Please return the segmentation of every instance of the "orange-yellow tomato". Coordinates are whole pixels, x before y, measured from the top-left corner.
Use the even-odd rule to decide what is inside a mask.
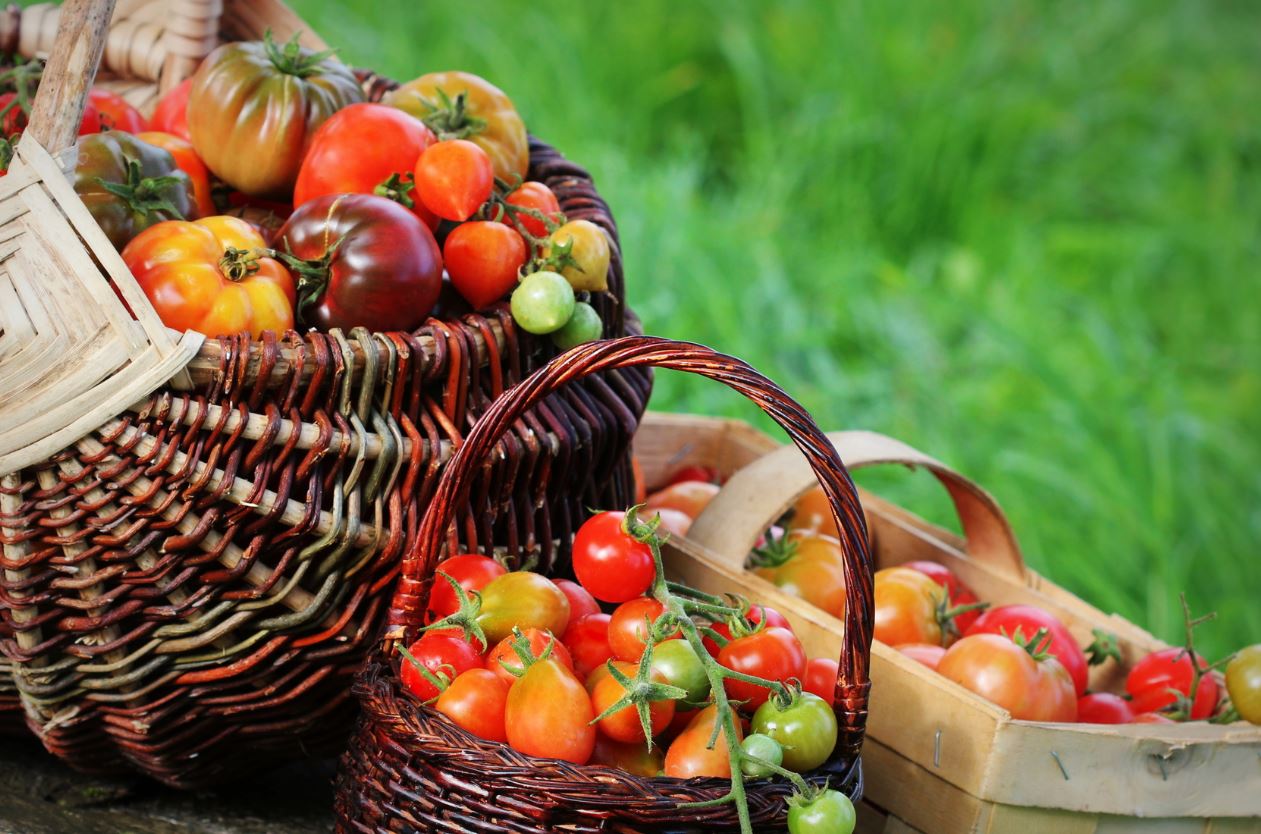
[[[234,217],[216,216],[194,221],[164,221],[145,230],[127,245],[121,255],[165,325],[178,330],[195,330],[212,337],[247,332],[257,337],[265,330],[282,332],[293,327],[295,295],[293,277],[278,261],[254,251],[265,246],[262,238],[249,223]]]
[[[1066,670],[1053,655],[1037,661],[1025,650],[1008,637],[991,634],[978,634],[963,638],[948,650],[937,665],[938,673],[958,683],[1010,712],[1013,718],[1032,721],[1073,722],[1077,717],[1077,703],[1074,685]]]
[[[783,564],[773,567],[756,568],[754,572],[774,583],[788,593],[803,599],[837,617],[843,616],[845,605],[844,555],[840,543],[830,536],[805,530],[795,530],[788,535],[788,546],[792,548],[792,554]]]
[[[459,71],[428,73],[401,86],[384,97],[382,103],[399,108],[424,121],[441,139],[466,138],[481,147],[491,159],[495,176],[510,182],[524,178],[529,165],[529,150],[525,125],[509,97],[502,91],[477,75]],[[446,105],[455,104],[460,96],[464,96],[462,113]]]
[[[666,754],[664,771],[666,776],[678,778],[690,778],[703,776],[725,778],[731,778],[730,751],[725,733],[720,732],[712,748],[708,747],[718,713],[716,705],[711,705],[698,712],[687,726],[671,744]],[[742,738],[741,725],[736,721],[736,736]]]
[[[645,509],[640,515],[649,519],[655,511],[667,508],[677,510],[695,519],[719,491],[721,487],[712,483],[697,481],[682,481],[670,485],[648,496]]]
[[[512,686],[508,694],[505,717],[507,740],[513,748],[528,755],[562,759],[579,764],[587,763],[595,744],[596,730],[591,723],[595,716],[589,695],[583,687],[561,663],[549,658],[535,663]]]
[[[891,646],[897,646],[909,643],[924,643],[943,645],[943,630],[937,614],[946,594],[943,588],[926,575],[912,569],[899,567],[880,570],[875,574],[874,589],[874,638]]]
[[[813,531],[839,539],[839,532],[828,500],[822,488],[815,486],[802,495],[794,504],[792,516],[789,525],[792,529]]]
[[[599,720],[597,727],[603,734],[616,741],[627,743],[642,743],[646,740],[643,727],[636,709],[632,706],[626,706]],[[618,680],[609,675],[597,683],[591,693],[592,706],[597,715],[601,715],[625,696],[626,690]],[[648,705],[651,735],[655,736],[667,728],[674,716],[676,705],[672,700],[653,701]],[[664,676],[652,675],[657,682],[664,683]]]
[[[209,217],[216,213],[215,207],[211,194],[209,171],[189,141],[173,134],[156,131],[148,131],[137,134],[139,139],[166,150],[171,153],[177,166],[187,174],[192,182],[197,213],[196,217]]]

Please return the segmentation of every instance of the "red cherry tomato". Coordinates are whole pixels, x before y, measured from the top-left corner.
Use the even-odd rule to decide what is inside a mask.
[[[455,580],[466,593],[479,591],[496,578],[506,573],[506,569],[493,559],[477,554],[460,554],[441,561],[435,568],[435,574],[427,606],[431,619],[440,619],[454,613],[458,608],[458,598],[450,583],[438,574],[445,573]]]
[[[99,112],[102,129],[117,130],[135,134],[148,130],[149,126],[144,116],[121,96],[103,88],[93,87],[89,92],[89,99]]]
[[[903,654],[933,670],[937,669],[941,659],[946,652],[945,648],[939,645],[923,643],[897,645],[896,649]]]
[[[486,656],[485,667],[510,686],[519,678],[524,669],[523,663],[513,647],[514,635],[503,638]],[[573,661],[566,647],[549,632],[536,628],[528,628],[523,631],[523,636],[529,641],[529,651],[532,657],[540,658],[551,644],[551,656],[572,672],[574,668]]]
[[[913,561],[901,565],[925,574],[946,589],[951,607],[970,605],[979,601],[976,595],[948,568],[938,563],[930,561]],[[965,634],[983,612],[979,609],[958,614],[953,621],[960,634]]]
[[[622,530],[623,512],[602,512],[587,520],[579,529],[575,537],[572,550],[573,568],[579,582],[598,600],[621,603],[643,595],[655,579],[655,563],[649,546],[632,538]]]
[[[178,136],[191,143],[191,136],[188,129],[187,116],[187,105],[192,82],[191,77],[181,82],[162,96],[155,108],[149,124],[151,130],[163,132]]]
[[[787,619],[775,609],[768,606],[752,605],[746,615],[749,625],[757,625],[765,618],[767,627],[777,627],[792,631],[791,625]],[[727,640],[731,639],[731,628],[725,623],[716,623],[711,626],[712,630]],[[720,650],[718,643],[707,635],[703,640],[703,645],[712,656],[717,657]]]
[[[722,480],[720,471],[713,467],[693,464],[682,468],[673,473],[669,480],[669,484],[674,484],[686,481],[694,481],[721,484]]]
[[[805,677],[803,683],[803,689],[818,696],[830,706],[834,705],[835,690],[839,673],[839,663],[834,659],[817,657],[809,659],[806,664]]]
[[[468,731],[484,739],[501,742],[506,742],[505,713],[509,685],[488,669],[475,668],[461,673],[437,699],[434,708]]]
[[[603,613],[586,614],[578,619],[572,619],[562,638],[574,662],[575,673],[585,679],[595,669],[604,665],[613,655],[609,642],[609,631],[610,615]]]
[[[588,692],[559,661],[548,659],[536,662],[512,686],[508,695],[505,718],[508,741],[513,748],[528,755],[562,759],[579,764],[587,763],[595,744],[596,730],[591,723],[595,716]]]
[[[1156,712],[1145,712],[1135,716],[1130,723],[1137,724],[1175,724],[1178,723],[1166,716]]]
[[[644,652],[647,634],[648,625],[656,620],[664,611],[663,605],[656,598],[640,597],[624,603],[617,608],[612,615],[608,630],[608,641],[614,657],[624,661],[633,662],[638,661]],[[677,633],[670,639],[676,639],[681,635]]]
[[[802,680],[805,674],[806,656],[800,642],[792,632],[778,627],[768,627],[751,634],[732,640],[719,651],[718,660],[724,666],[735,671],[783,683],[791,679]],[[725,685],[729,699],[745,702],[744,709],[753,711],[767,701],[771,692],[766,688],[742,681],[727,679]]]
[[[454,221],[464,221],[473,215],[492,195],[494,174],[491,160],[481,148],[467,140],[455,139],[435,143],[424,150],[415,164],[415,179],[416,189],[424,206],[439,217]]]
[[[1135,716],[1132,707],[1128,701],[1112,693],[1091,693],[1078,698],[1077,719],[1079,723],[1100,724],[1118,724],[1133,723]]]
[[[483,667],[480,651],[467,641],[448,632],[425,634],[408,648],[408,652],[412,658],[403,657],[400,664],[400,678],[403,685],[420,699],[427,701],[439,695],[441,691],[417,669],[417,663],[436,677],[450,682],[465,671]]]
[[[564,216],[560,211],[559,203],[554,193],[543,183],[528,180],[507,196],[506,202],[515,206],[534,210],[540,212],[559,226],[564,223]],[[532,236],[543,239],[550,234],[543,220],[524,213],[518,213],[515,220]],[[506,218],[509,225],[515,225]]]
[[[469,221],[459,225],[448,234],[443,247],[444,262],[453,286],[475,309],[485,308],[504,297],[517,286],[519,273],[528,256],[527,246],[521,235],[505,224],[491,221]]]
[[[1006,634],[1013,637],[1018,628],[1027,640],[1043,628],[1048,630],[1049,642],[1042,647],[1058,659],[1072,678],[1078,696],[1086,691],[1088,676],[1088,664],[1083,652],[1072,635],[1059,619],[1045,610],[1029,605],[1007,605],[985,611],[964,634]]]
[[[577,583],[567,579],[560,578],[551,580],[565,595],[569,601],[570,607],[570,624],[578,619],[589,614],[599,613],[601,609],[598,602],[587,590]]]
[[[1194,673],[1190,658],[1183,649],[1173,647],[1150,653],[1131,668],[1126,681],[1126,691],[1131,695],[1131,705],[1135,713],[1157,712],[1173,704],[1177,699],[1171,688],[1189,697]],[[1201,678],[1195,694],[1190,717],[1194,720],[1205,719],[1212,715],[1218,703],[1220,692],[1218,683],[1210,674]],[[1198,658],[1200,669],[1208,666],[1203,658]]]

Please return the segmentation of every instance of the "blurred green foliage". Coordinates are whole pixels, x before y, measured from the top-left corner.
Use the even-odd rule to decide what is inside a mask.
[[[1261,292],[1261,58],[1256,41],[1261,5],[1245,2],[1118,0],[1107,4],[827,0],[594,3],[484,1],[477,3],[293,1],[295,8],[350,61],[405,80],[428,70],[462,68],[487,76],[513,96],[531,129],[591,168],[619,220],[632,302],[652,333],[700,341],[748,359],[800,398],[826,428],[867,427],[893,434],[949,462],[988,487],[1008,509],[1032,566],[1107,610],[1114,610],[1173,641],[1182,638],[1177,593],[1185,588],[1196,611],[1218,610],[1221,621],[1203,629],[1203,646],[1219,653],[1261,639]],[[653,406],[753,418],[752,408],[713,384],[662,374]],[[933,518],[949,516],[939,489],[917,477],[886,473],[863,480]]]

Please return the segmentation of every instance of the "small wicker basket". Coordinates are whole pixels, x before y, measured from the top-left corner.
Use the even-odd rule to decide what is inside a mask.
[[[102,51],[104,81],[142,107],[195,69],[200,58],[224,38],[290,37],[303,25],[279,0],[119,0],[110,25],[113,0],[71,0],[62,7],[33,7],[0,16],[0,41],[28,55],[50,54],[30,122],[0,193],[0,586],[1,709],[19,694],[26,724],[52,752],[84,770],[130,766],[174,786],[206,785],[285,758],[339,749],[354,713],[349,684],[390,613],[388,595],[445,463],[495,397],[555,353],[548,341],[517,330],[504,304],[478,314],[432,320],[413,333],[291,333],[217,338],[167,331],[67,180],[79,113]],[[627,449],[652,385],[646,369],[607,372],[548,399],[518,421],[480,462],[451,540],[465,550],[501,549],[509,560],[535,559],[545,568],[560,558],[584,507],[625,503],[633,489]],[[585,171],[532,139],[530,177],[551,186],[569,218],[586,218],[606,229],[614,245],[608,292],[594,301],[610,337],[635,324],[626,308],[615,224]],[[365,73],[364,88],[375,101],[392,83]],[[323,46],[307,29],[304,44]]]
[[[616,769],[525,756],[504,744],[477,739],[400,687],[395,647],[416,637],[435,566],[443,553],[456,508],[462,506],[479,463],[520,416],[553,391],[594,372],[649,365],[694,373],[720,381],[751,399],[787,431],[821,481],[837,519],[845,555],[846,595],[845,630],[835,696],[840,737],[830,762],[808,777],[859,797],[862,785],[860,755],[867,713],[873,609],[872,568],[866,526],[854,486],[834,448],[805,411],[781,389],[741,361],[697,345],[641,336],[587,344],[560,356],[502,396],[484,414],[441,477],[414,548],[405,555],[382,656],[372,659],[355,687],[364,710],[340,769],[337,799],[339,832],[369,834],[453,831],[518,832],[705,832],[739,830],[736,811],[730,804],[684,809],[680,803],[709,801],[725,795],[731,783],[720,779],[641,778]],[[792,787],[784,780],[757,780],[746,784],[754,831],[782,830]]]

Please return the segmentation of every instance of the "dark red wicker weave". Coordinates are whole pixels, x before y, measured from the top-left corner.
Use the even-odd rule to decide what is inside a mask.
[[[797,402],[745,363],[701,346],[648,337],[630,337],[581,346],[557,358],[510,391],[486,411],[440,479],[414,548],[407,553],[392,607],[384,655],[371,661],[355,686],[364,711],[341,764],[337,795],[338,831],[344,834],[411,834],[415,832],[669,832],[739,830],[733,806],[682,810],[678,803],[718,798],[730,787],[724,779],[644,779],[617,770],[525,756],[504,745],[472,736],[400,688],[394,645],[415,638],[435,565],[444,551],[453,512],[463,504],[475,470],[497,454],[502,437],[537,401],[591,373],[649,365],[691,372],[716,379],[749,397],[783,426],[814,467],[836,514],[846,557],[847,602],[836,706],[841,732],[834,757],[823,770],[809,776],[857,796],[861,793],[860,753],[867,711],[869,654],[872,631],[872,566],[864,517],[854,487],[833,446]],[[754,831],[779,830],[785,825],[788,783],[761,779],[748,785]]]
[[[415,550],[419,526],[450,452],[497,397],[556,352],[548,341],[517,330],[505,304],[481,314],[446,312],[414,333],[316,333],[213,340],[189,368],[196,386],[192,393],[166,389],[52,458],[0,480],[0,664],[12,664],[13,677],[0,682],[0,709],[14,705],[13,683],[20,692],[28,725],[50,751],[81,770],[134,768],[172,786],[201,786],[236,777],[279,760],[342,750],[355,711],[350,684],[381,632],[402,555]],[[585,507],[624,504],[634,493],[627,449],[652,387],[646,368],[604,373],[546,399],[513,425],[496,458],[486,458],[465,483],[471,487],[452,532],[463,550],[502,549],[513,559],[536,558],[546,567],[559,557]],[[586,172],[543,143],[532,139],[530,177],[551,186],[569,218],[586,218],[606,229],[613,243],[608,293],[593,299],[611,337],[635,322],[623,305],[624,285],[615,224]],[[364,86],[376,100],[391,83],[366,73]]]

